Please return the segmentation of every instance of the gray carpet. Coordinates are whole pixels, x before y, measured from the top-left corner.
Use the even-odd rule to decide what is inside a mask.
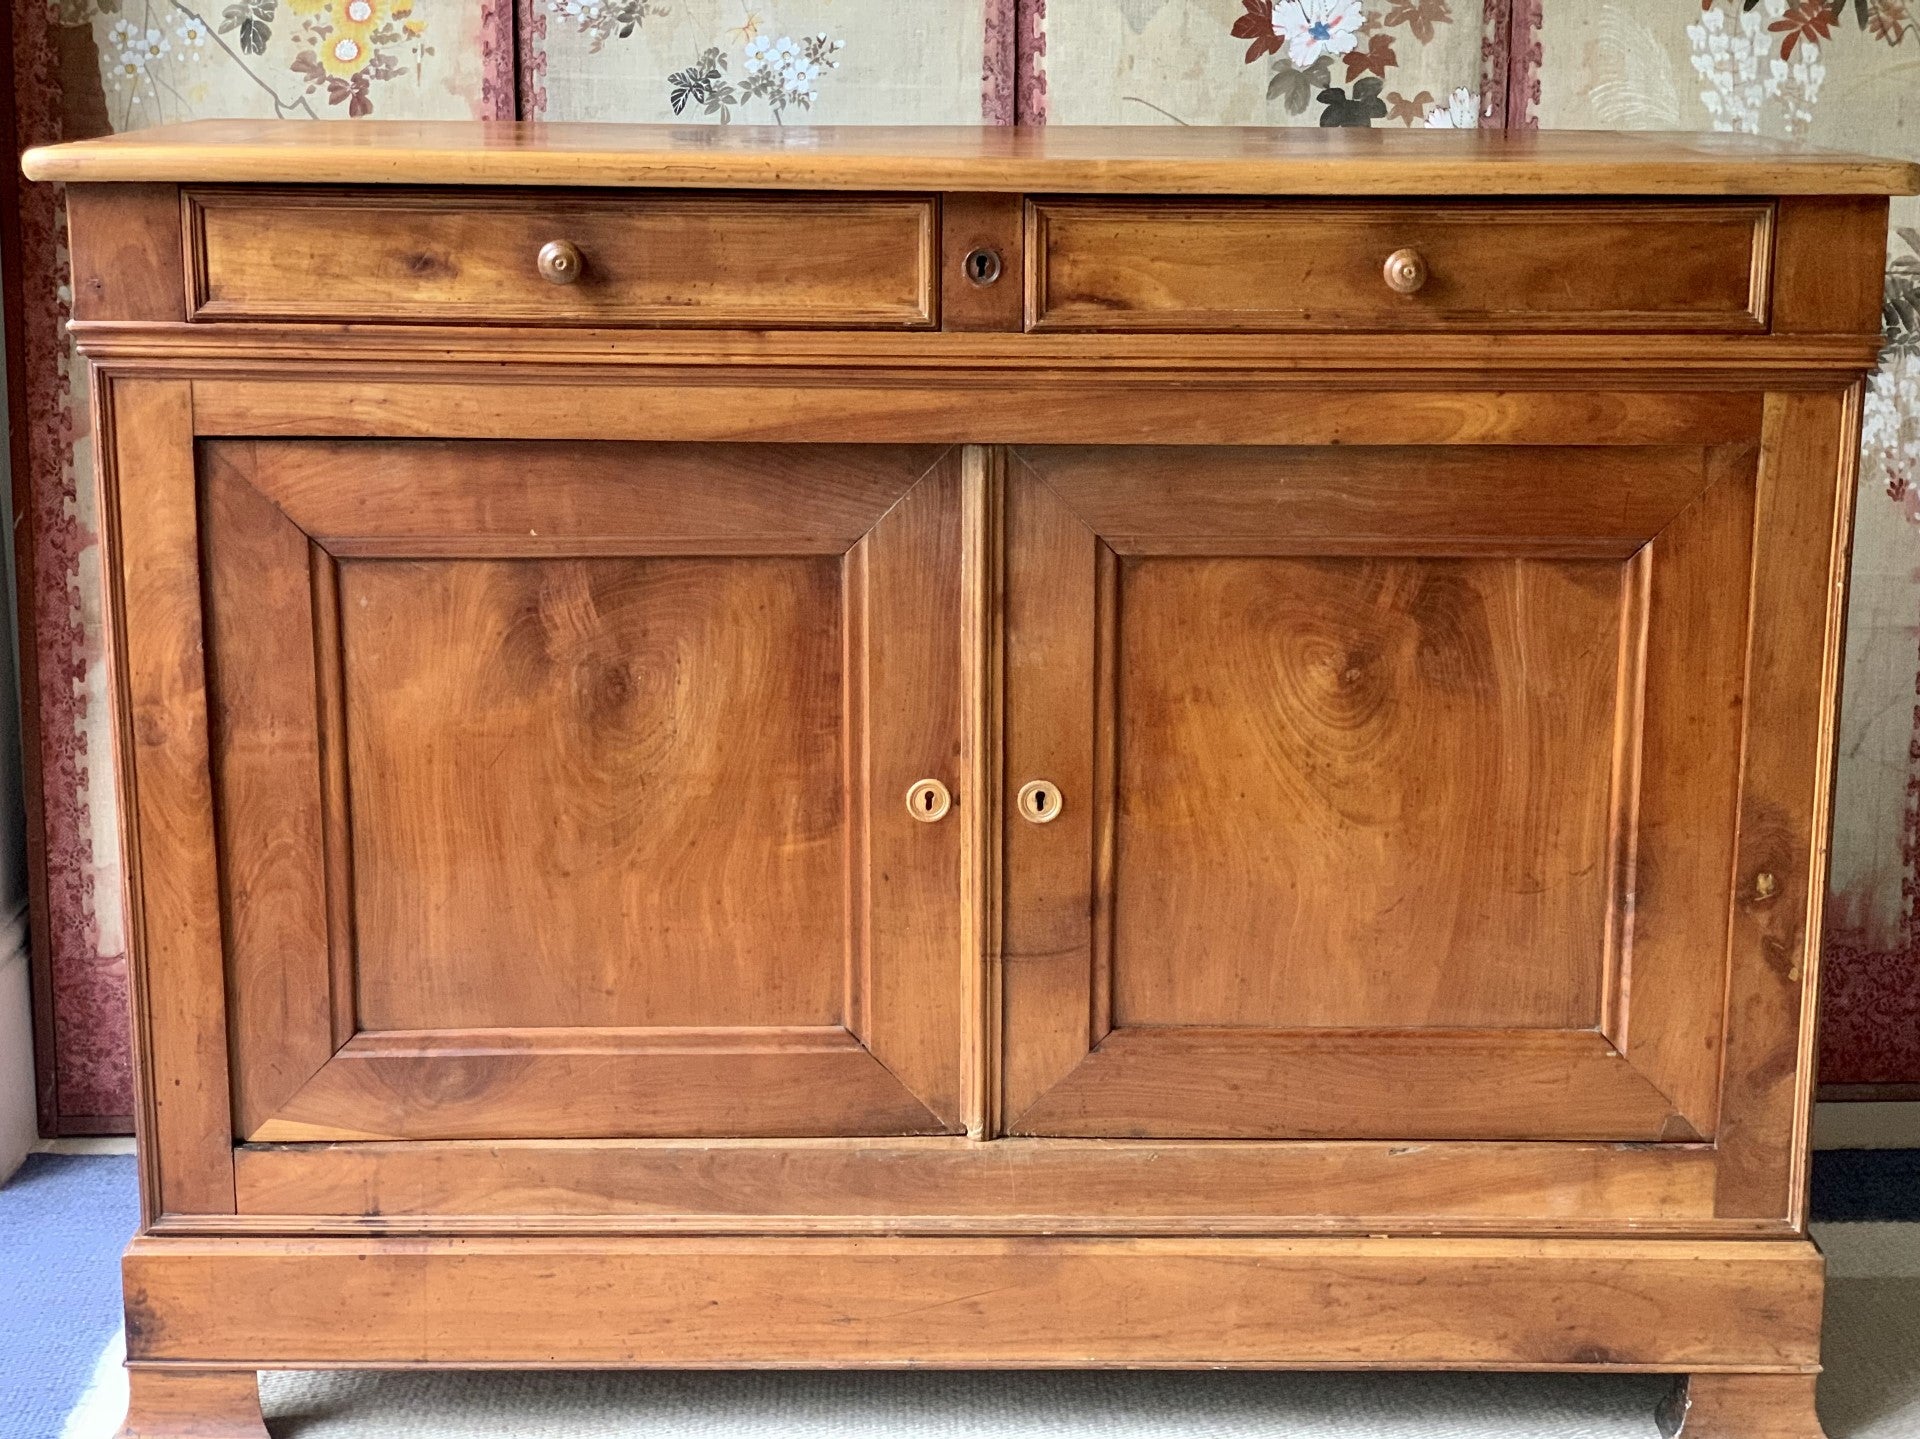
[[[1653,1410],[1666,1381],[1656,1376],[1169,1373],[856,1374],[436,1373],[327,1372],[263,1374],[263,1405],[275,1439],[651,1439],[661,1436],[736,1436],[740,1439],[897,1439],[1027,1439],[1252,1439],[1654,1439]],[[1827,1351],[1819,1405],[1831,1439],[1920,1439],[1920,1224],[1843,1224],[1817,1228],[1830,1263]],[[106,1439],[112,1428],[75,1424],[68,1439]]]

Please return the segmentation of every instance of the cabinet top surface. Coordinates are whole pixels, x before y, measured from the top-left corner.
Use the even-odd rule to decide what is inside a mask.
[[[1269,195],[1731,195],[1920,193],[1920,165],[1732,134],[1454,131],[1192,127],[775,127],[473,122],[209,120],[31,150],[22,164],[31,179],[80,182],[598,186]]]

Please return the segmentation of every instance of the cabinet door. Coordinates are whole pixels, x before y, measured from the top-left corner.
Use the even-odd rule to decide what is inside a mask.
[[[922,777],[960,789],[966,753],[961,597],[961,479],[958,452],[907,447],[335,441],[207,441],[199,451],[204,603],[237,1133],[252,1140],[906,1134],[956,1129],[963,1059],[960,822],[917,822],[905,794]]]
[[[1754,440],[1710,445],[1022,448],[1011,457],[1007,493],[1004,1111],[1013,1133],[1088,1136],[1695,1140],[1715,1134],[1720,1090],[1760,445]],[[1833,476],[1807,480],[1813,534],[1811,688],[1818,690]],[[1796,1015],[1752,1017],[1775,1077],[1791,1086]],[[1017,791],[1035,780],[1058,786],[1053,814],[1023,815]]]

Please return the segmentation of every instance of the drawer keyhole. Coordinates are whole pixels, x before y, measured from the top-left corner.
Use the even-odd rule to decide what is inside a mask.
[[[963,262],[964,273],[972,284],[983,287],[996,283],[1002,272],[1002,261],[998,252],[988,247],[978,247],[968,253]]]
[[[1048,781],[1036,780],[1023,785],[1017,795],[1017,807],[1024,818],[1035,824],[1046,824],[1056,818],[1063,806],[1062,797],[1057,787]]]

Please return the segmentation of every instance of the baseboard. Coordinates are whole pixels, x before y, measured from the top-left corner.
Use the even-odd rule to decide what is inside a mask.
[[[34,1047],[33,1005],[26,910],[23,904],[0,923],[0,1183],[10,1176],[38,1141]]]
[[[1886,1148],[1920,1148],[1920,1101],[1895,1101],[1891,1102],[1833,1102],[1816,1104],[1813,1131],[1814,1147],[1819,1149]]]

